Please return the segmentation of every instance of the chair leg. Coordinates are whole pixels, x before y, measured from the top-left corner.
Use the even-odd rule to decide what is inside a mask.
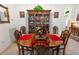
[[[47,55],[49,55],[49,48],[47,48]]]
[[[21,55],[21,51],[19,47],[18,52],[18,54]]]
[[[22,45],[22,55],[24,55],[24,47]]]
[[[31,55],[34,55],[34,51],[33,52],[32,50]]]
[[[34,49],[32,47],[31,55],[34,55]]]
[[[59,53],[59,49],[60,45],[59,47],[58,45],[56,55],[60,54]]]
[[[18,54],[21,55],[21,50],[19,44],[18,47]]]
[[[52,48],[52,55],[54,55],[54,50]]]
[[[65,47],[63,50],[63,55],[65,55]]]
[[[52,47],[52,55],[54,55],[54,49]]]

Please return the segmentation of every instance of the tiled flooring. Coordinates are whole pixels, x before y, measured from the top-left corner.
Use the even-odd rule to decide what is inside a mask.
[[[66,53],[64,54],[69,55],[79,55],[79,42],[74,41],[76,40],[70,39],[69,39],[66,50]],[[15,43],[5,51],[1,54],[3,55],[18,55],[18,49],[16,44]],[[62,50],[60,53],[61,56],[62,52]],[[29,52],[26,53],[29,55]]]

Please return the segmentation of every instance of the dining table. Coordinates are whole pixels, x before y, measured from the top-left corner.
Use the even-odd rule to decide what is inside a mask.
[[[21,46],[31,48],[33,47],[32,42],[33,44],[33,40],[35,40],[34,37],[38,36],[35,34],[26,34],[22,36],[17,40],[17,43]],[[48,45],[49,48],[56,47],[57,47],[63,44],[63,40],[61,39],[59,35],[53,34],[47,34],[43,35],[46,36],[48,38],[49,42],[49,47]],[[24,51],[23,52],[24,54]]]

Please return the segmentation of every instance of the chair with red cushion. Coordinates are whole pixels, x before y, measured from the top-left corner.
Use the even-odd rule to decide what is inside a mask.
[[[18,39],[23,40],[28,40],[32,38],[32,34],[27,34],[22,36]],[[30,51],[31,54],[33,54],[33,52],[32,47],[27,46],[23,46],[23,50]],[[24,52],[23,53],[24,55]]]
[[[48,39],[44,40],[40,39],[35,39],[32,41],[33,49],[34,53],[35,51],[37,52],[33,54],[42,55],[48,54],[49,49],[48,51],[49,47],[48,49],[49,43]]]
[[[16,41],[20,38],[21,34],[21,32],[17,30],[15,30],[14,34]],[[21,54],[21,50],[22,50],[20,45],[16,42],[17,43],[19,54],[18,52],[19,56]]]
[[[53,40],[51,41],[56,41],[61,40],[61,38],[54,34],[48,34],[49,39]],[[54,46],[49,49],[52,49],[52,54],[54,54],[55,50],[57,55],[58,55],[58,51],[60,50],[56,50],[60,47],[58,46]]]
[[[54,35],[49,35],[49,37],[53,40],[61,40],[59,39],[63,40],[63,44],[59,46],[52,48],[52,54],[53,54],[55,50],[57,55],[58,55],[61,49],[62,51],[63,49],[63,56],[65,53],[65,51],[68,40],[70,35],[70,31],[69,30],[66,30],[62,31],[62,32],[60,36],[60,38],[58,38]]]
[[[16,41],[21,39],[24,40],[28,40],[29,39],[31,35],[27,35],[26,37],[26,35],[22,36],[20,31],[16,30],[15,30],[14,34]],[[19,55],[22,54],[24,55],[24,51],[30,51],[32,54],[32,49],[27,47],[22,46],[20,45],[16,42],[18,47]]]
[[[68,40],[70,36],[70,31],[68,30],[64,30],[63,32],[62,30],[61,36],[60,36],[63,41],[63,43],[64,44],[60,45],[59,50],[63,50],[63,56],[65,53],[65,51]]]

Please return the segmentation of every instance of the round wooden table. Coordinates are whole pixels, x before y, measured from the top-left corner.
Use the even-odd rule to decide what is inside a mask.
[[[34,38],[32,38],[36,35],[34,34],[30,34],[32,35],[28,38],[30,39],[27,39],[27,35],[21,37],[17,42],[19,45],[26,47],[28,47],[32,48],[32,40],[34,40]],[[61,45],[62,43],[63,45],[63,40],[57,39],[55,41],[53,36],[53,41],[51,37],[50,38],[48,33],[46,36],[48,36],[50,43],[49,41],[49,46],[50,48],[55,47],[57,47]],[[59,38],[61,38],[56,35],[55,36]],[[22,40],[22,37],[26,37],[24,38]]]

